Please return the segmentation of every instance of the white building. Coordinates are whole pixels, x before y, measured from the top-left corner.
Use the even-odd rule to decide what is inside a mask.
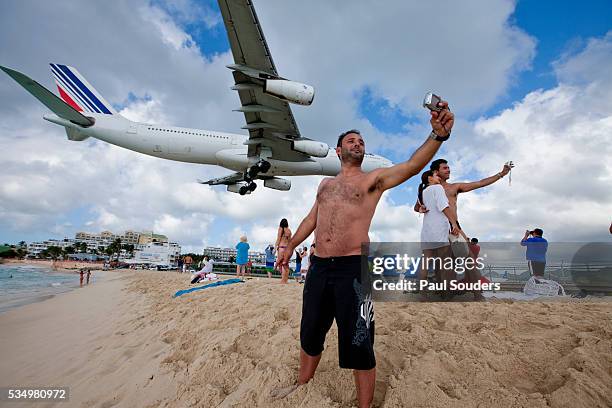
[[[75,240],[69,239],[58,240],[54,239],[50,239],[40,242],[32,242],[27,245],[28,255],[30,257],[38,257],[42,251],[54,246],[63,249],[65,249],[75,244]]]
[[[235,248],[208,247],[203,249],[203,255],[208,256],[212,259],[220,261],[228,262],[231,256],[235,259],[237,252]],[[249,259],[254,263],[260,264],[265,262],[265,253],[254,251],[249,251]]]
[[[87,251],[92,252],[95,250],[103,250],[113,243],[116,239],[120,239],[122,245],[138,245],[140,237],[142,233],[128,230],[121,234],[115,234],[109,231],[104,231],[98,234],[85,232],[77,232],[75,236],[75,242],[83,242],[87,244]]]
[[[140,264],[145,264],[166,265],[175,266],[180,256],[181,248],[177,243],[159,242],[152,242],[144,245],[138,245],[136,250],[134,252],[134,258],[129,261],[129,263]]]
[[[74,239],[70,239],[66,238],[62,240],[51,239],[40,242],[33,242],[27,245],[28,257],[39,257],[41,252],[53,246],[65,249],[78,243],[86,243],[88,253],[101,253],[113,243],[116,239],[120,239],[122,245],[134,245],[135,249],[139,249],[146,251],[147,246],[151,243],[160,244],[164,244],[168,249],[169,256],[162,255],[162,259],[175,263],[180,255],[180,245],[173,243],[168,243],[168,239],[164,235],[154,234],[150,231],[140,232],[136,232],[128,230],[121,234],[115,234],[109,231],[104,231],[98,234],[85,232],[77,232]],[[120,261],[131,257],[131,254],[122,249],[119,256]],[[176,248],[178,248],[178,254],[175,254]]]

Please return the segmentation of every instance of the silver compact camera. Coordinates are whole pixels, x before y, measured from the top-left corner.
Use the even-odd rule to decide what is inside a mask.
[[[438,96],[431,92],[428,92],[425,96],[423,102],[423,107],[433,111],[439,112],[443,109],[437,105],[443,100]]]

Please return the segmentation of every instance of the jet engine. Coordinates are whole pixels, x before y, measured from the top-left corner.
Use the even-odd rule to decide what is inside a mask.
[[[266,179],[264,182],[264,186],[268,188],[284,191],[286,191],[290,190],[291,186],[291,182],[290,180],[274,177],[276,178]]]
[[[264,92],[283,100],[293,103],[303,105],[309,105],[313,102],[314,96],[314,89],[312,86],[288,80],[274,79],[264,80]]]
[[[299,152],[307,154],[311,156],[323,158],[326,157],[329,151],[329,146],[326,144],[321,142],[310,140],[296,140],[292,142],[292,149]]]

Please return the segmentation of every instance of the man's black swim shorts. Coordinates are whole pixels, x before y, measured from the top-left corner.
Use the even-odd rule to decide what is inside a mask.
[[[317,356],[323,351],[325,339],[335,317],[338,330],[339,364],[341,368],[368,370],[375,367],[374,345],[374,317],[373,304],[370,296],[364,297],[361,286],[361,255],[327,258],[313,257],[311,266],[307,276],[303,294],[303,302],[300,339],[302,348],[309,356]]]

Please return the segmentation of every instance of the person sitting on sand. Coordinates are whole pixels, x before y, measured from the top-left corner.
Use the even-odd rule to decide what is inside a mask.
[[[191,284],[197,283],[201,280],[207,277],[213,270],[214,262],[208,257],[210,256],[205,256],[203,260],[203,265],[201,270],[196,274],[194,276],[191,282]]]

